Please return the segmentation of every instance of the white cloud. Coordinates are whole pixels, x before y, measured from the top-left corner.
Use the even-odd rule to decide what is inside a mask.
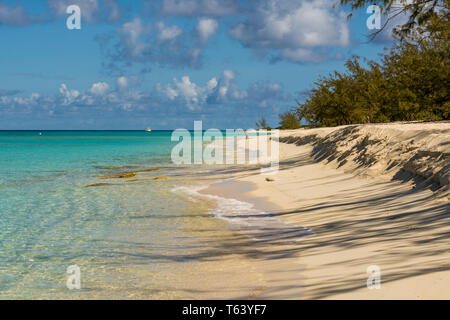
[[[173,79],[173,83],[164,85],[158,84],[156,87],[156,91],[164,94],[169,100],[182,102],[190,110],[199,110],[208,105],[216,105],[222,103],[236,103],[240,102],[244,104],[249,103],[250,100],[261,100],[271,101],[272,97],[275,99],[283,98],[281,85],[274,83],[255,84],[247,90],[243,90],[239,89],[234,79],[236,75],[233,70],[225,69],[219,81],[214,76],[203,86],[197,84],[192,81],[189,76],[184,76],[179,80],[176,78]],[[257,105],[260,103],[250,103]]]
[[[322,55],[318,54],[312,50],[310,49],[301,48],[293,49],[288,48],[280,51],[280,55],[284,58],[285,58],[293,62],[320,62],[327,59],[327,58]]]
[[[139,64],[144,65],[143,71],[149,70],[148,65],[153,63],[162,66],[173,66],[177,67],[181,66],[200,67],[203,47],[198,40],[198,35],[194,32],[190,32],[182,36],[183,32],[182,28],[176,25],[168,26],[161,22],[151,25],[146,25],[140,18],[136,18],[131,21],[124,23],[117,31],[118,35],[118,39],[107,37],[97,37],[96,39],[100,46],[101,50],[108,62],[103,64],[112,71],[118,73],[125,73],[124,67],[128,68],[133,64]]]
[[[216,88],[218,83],[216,78],[215,77],[211,79],[207,82],[207,86],[206,87],[210,90],[214,89],[215,88]]]
[[[39,99],[41,96],[39,93],[32,93],[30,97],[31,99],[35,101]]]
[[[174,100],[179,94],[178,94],[177,90],[176,90],[169,86],[168,86],[165,88],[165,92],[167,96],[170,100]]]
[[[33,21],[33,17],[29,16],[25,9],[21,5],[11,6],[6,4],[0,3],[0,24],[19,26],[27,25]]]
[[[199,35],[201,41],[204,43],[212,36],[217,32],[218,27],[218,23],[215,19],[207,18],[200,18],[198,22],[196,28],[197,31]]]
[[[122,76],[117,78],[117,86],[119,90],[123,90],[127,88],[128,86],[128,79],[126,77]]]
[[[72,103],[80,96],[80,92],[76,90],[69,90],[66,84],[62,83],[59,90],[61,97],[62,95],[63,101],[63,105],[68,105]]]
[[[179,82],[175,77],[173,80],[175,87],[174,89],[169,85],[165,91],[168,92],[168,96],[176,94],[176,96],[181,96],[186,102],[187,107],[191,110],[196,109],[200,101],[203,89],[190,81],[190,78],[187,76],[183,76]]]
[[[123,25],[119,30],[119,34],[122,40],[125,44],[127,48],[129,48],[132,56],[137,56],[145,50],[147,46],[144,42],[141,41],[140,37],[146,34],[150,31],[149,27],[143,24],[140,18],[136,18],[131,21],[123,24]]]
[[[205,86],[200,86],[193,82],[191,80],[189,76],[184,76],[179,80],[173,77],[173,83],[163,86],[160,84],[156,85],[156,90],[163,93],[171,100],[179,99],[185,103],[186,107],[190,110],[194,110],[199,109],[201,105],[205,103],[207,98],[213,91],[217,86],[217,80],[215,77],[210,79]]]
[[[104,82],[99,82],[93,84],[90,90],[91,93],[95,95],[103,95],[109,90],[109,86],[108,83]]]
[[[75,124],[88,119],[94,119],[96,128],[100,128],[98,123],[104,123],[103,128],[110,128],[114,124],[118,128],[145,127],[149,119],[157,119],[159,125],[164,120],[172,126],[186,126],[191,124],[194,119],[203,119],[223,125],[227,123],[234,126],[240,126],[253,123],[255,119],[261,116],[260,110],[269,115],[275,120],[280,107],[284,107],[292,102],[292,97],[283,92],[282,87],[278,83],[264,82],[258,82],[245,89],[240,89],[235,81],[236,75],[233,70],[225,70],[220,77],[213,77],[202,84],[195,83],[188,75],[175,79],[168,84],[157,85],[155,90],[148,92],[136,90],[133,76],[120,78],[120,83],[126,78],[126,86],[121,87],[127,90],[104,91],[103,95],[93,94],[106,88],[106,82],[97,82],[85,91],[71,89],[63,82],[54,96],[44,95],[36,93],[26,96],[0,95],[0,124],[6,128],[33,126],[43,124],[52,125],[58,122],[57,128],[67,128],[67,123]],[[15,93],[3,89],[3,93]],[[234,116],[239,113],[238,119]],[[14,124],[11,119],[18,122]],[[216,116],[220,113],[221,117]]]
[[[210,101],[214,101],[215,103],[219,102],[223,102],[235,100],[239,100],[244,99],[247,95],[246,90],[239,90],[236,83],[234,82],[235,74],[233,70],[229,69],[225,69],[221,78],[214,93],[210,97]]]
[[[260,0],[253,12],[249,13],[246,20],[238,24],[230,31],[231,35],[239,40],[247,47],[265,50],[281,50],[281,56],[295,62],[306,61],[313,61],[312,53],[307,50],[318,47],[328,47],[332,46],[343,47],[348,46],[350,42],[350,36],[345,13],[338,9],[332,7],[332,2],[326,0],[298,1],[284,0]]]
[[[179,92],[185,97],[192,100],[194,102],[198,102],[198,99],[199,89],[196,84],[191,82],[189,77],[184,75],[181,79],[181,81],[177,81],[176,77],[173,80]]]
[[[158,31],[158,35],[157,36],[159,41],[168,41],[173,40],[179,36],[182,32],[182,29],[180,28],[176,25],[170,26],[171,27],[167,26],[162,22],[156,23],[156,27]]]
[[[234,74],[233,70],[229,69],[225,69],[223,72],[223,74],[224,78],[228,81],[235,78],[235,72]]]
[[[209,16],[224,16],[229,15],[236,12],[238,8],[237,1],[233,0],[163,0],[161,10],[165,15],[182,16],[206,15]]]

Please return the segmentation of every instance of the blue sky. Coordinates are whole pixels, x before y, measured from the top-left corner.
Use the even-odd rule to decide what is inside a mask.
[[[273,127],[278,124],[278,113],[288,110],[295,104],[295,99],[302,99],[301,93],[311,88],[318,77],[337,70],[344,71],[344,62],[354,54],[376,60],[390,41],[367,42],[366,19],[370,16],[364,11],[356,12],[351,20],[347,20],[348,9],[340,7],[333,8],[334,0],[184,0],[134,1],[104,0],[61,0],[31,1],[0,1],[0,130],[17,129],[140,129],[148,127],[155,129],[192,128],[194,120],[203,120],[205,128],[251,128],[258,118],[265,116]],[[81,30],[69,30],[66,26],[66,7],[73,3],[81,8]]]

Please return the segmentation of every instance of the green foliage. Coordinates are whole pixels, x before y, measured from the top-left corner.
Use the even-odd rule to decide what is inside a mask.
[[[289,112],[289,111],[279,115],[280,120],[279,125],[280,123],[280,129],[295,129],[300,128],[300,120],[295,112]]]
[[[381,62],[367,61],[356,56],[346,62],[346,72],[342,73],[337,72],[318,79],[314,87],[308,94],[304,103],[297,102],[298,106],[297,113],[300,118],[304,118],[309,124],[316,126],[334,126],[347,124],[398,121],[409,120],[448,120],[450,116],[450,28],[448,4],[447,0],[446,7],[437,14],[429,18],[424,26],[416,26],[413,32],[406,38],[395,42],[393,47],[382,56]]]
[[[340,5],[348,5],[353,9],[361,9],[374,4],[379,6],[385,18],[382,29],[375,32],[374,36],[381,32],[386,26],[391,25],[394,19],[398,16],[406,15],[409,19],[402,25],[394,26],[393,31],[399,38],[403,39],[414,33],[416,28],[427,25],[440,11],[448,8],[449,0],[374,0],[340,0]],[[348,16],[351,17],[352,13]]]
[[[265,117],[263,117],[258,121],[256,121],[256,127],[259,129],[271,130],[271,127],[268,125],[266,120]]]

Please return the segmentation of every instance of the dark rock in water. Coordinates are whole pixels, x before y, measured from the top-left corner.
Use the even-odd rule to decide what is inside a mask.
[[[137,172],[149,172],[160,171],[160,168],[149,168],[147,169],[141,169],[135,171]]]
[[[121,173],[113,174],[101,176],[99,176],[96,178],[103,179],[116,179],[121,178],[119,179],[127,178],[131,178],[136,176],[136,172],[123,172]]]
[[[139,168],[138,166],[95,166],[96,169],[114,170],[128,169]]]
[[[122,171],[125,170],[133,170],[133,172],[148,172],[159,171],[165,169],[169,170],[172,169],[178,169],[183,168],[182,166],[172,167],[168,166],[150,167],[131,165],[126,165],[122,166],[94,166],[94,168],[104,170]]]
[[[155,177],[154,180],[167,180],[170,178],[163,176],[159,177]]]
[[[86,187],[93,187],[104,186],[108,186],[113,184],[105,183],[96,183],[94,184],[86,185]]]

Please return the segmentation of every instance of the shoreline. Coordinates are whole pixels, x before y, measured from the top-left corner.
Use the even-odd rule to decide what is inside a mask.
[[[247,198],[238,200],[230,194],[212,194],[205,192],[212,186],[223,183],[216,172],[207,175],[206,178],[188,187],[182,187],[182,193],[203,204],[209,203],[208,216],[209,223],[200,226],[196,225],[193,229],[200,229],[200,233],[192,231],[192,235],[206,245],[203,249],[206,254],[204,258],[194,262],[193,269],[188,278],[184,278],[183,283],[184,291],[189,293],[180,298],[199,299],[251,300],[256,299],[298,299],[300,292],[301,275],[300,266],[294,257],[286,256],[279,260],[278,255],[285,253],[292,247],[292,240],[274,242],[274,238],[280,231],[279,226],[274,226],[267,228],[262,232],[257,232],[263,225],[254,225],[248,221],[247,216],[256,221],[266,223],[268,218],[259,217],[255,220],[252,216],[262,213]],[[231,210],[236,216],[221,216],[219,212],[228,214]],[[243,189],[251,184],[240,183]]]
[[[442,199],[436,200],[433,191],[428,188],[415,188],[413,181],[391,181],[383,177],[351,174],[343,168],[319,162],[311,156],[314,147],[307,144],[299,145],[280,142],[280,170],[270,182],[250,168],[243,168],[222,174],[219,182],[213,182],[202,193],[235,199],[251,203],[265,214],[294,226],[311,228],[314,234],[294,240],[281,230],[272,234],[264,244],[266,250],[279,253],[261,262],[262,274],[274,285],[262,291],[258,298],[294,299],[448,299],[450,295],[450,254],[448,242],[449,226],[448,202]],[[367,288],[367,266],[376,265],[381,268],[381,290],[371,290]],[[288,293],[279,289],[287,286],[297,289]],[[274,274],[283,274],[283,280],[274,279]]]

